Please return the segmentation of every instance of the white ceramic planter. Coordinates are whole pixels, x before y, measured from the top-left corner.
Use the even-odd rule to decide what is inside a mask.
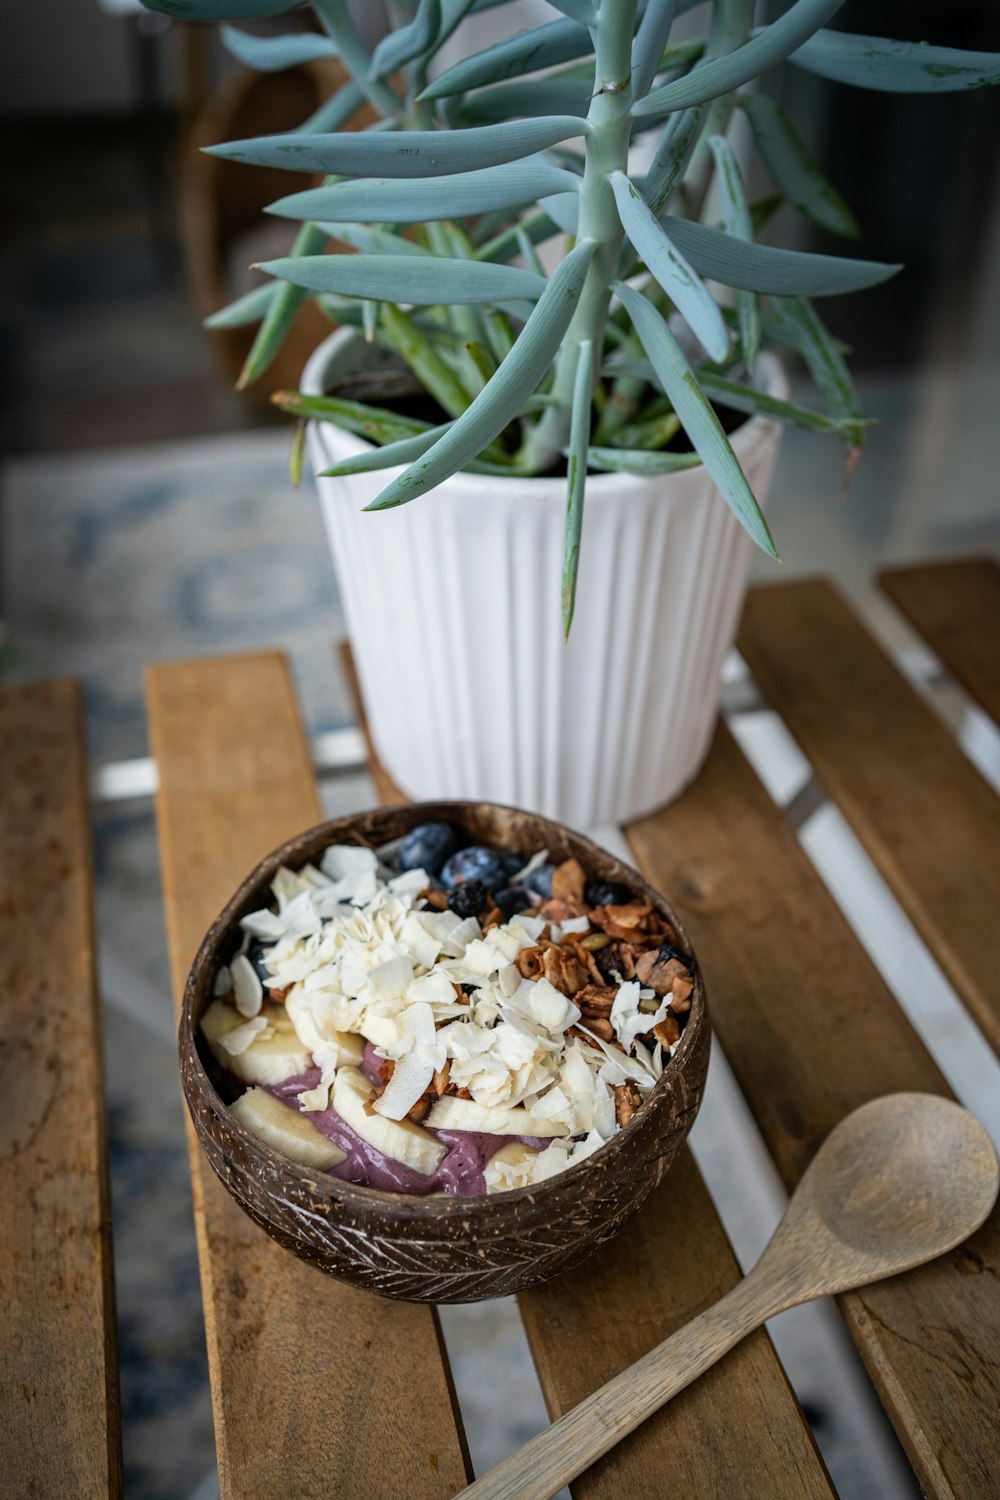
[[[462,473],[413,503],[385,513],[361,514],[395,470],[317,482],[372,736],[382,763],[409,797],[475,798],[519,805],[580,828],[632,818],[673,799],[700,769],[714,725],[720,669],[742,610],[752,545],[701,466],[669,477],[602,475],[588,478],[575,618],[569,643],[564,645],[559,611],[566,482],[561,479],[503,479]],[[756,416],[737,431],[732,442],[756,495],[766,494],[777,452],[780,424]],[[352,334],[339,331],[319,347],[304,372],[302,389],[314,393],[370,355]],[[366,442],[325,423],[310,425],[310,454],[316,471],[367,448]],[[778,395],[785,383],[775,364],[768,385]]]

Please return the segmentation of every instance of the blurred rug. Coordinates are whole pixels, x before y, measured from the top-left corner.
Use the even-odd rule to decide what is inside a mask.
[[[332,660],[332,643],[344,632],[333,573],[313,483],[294,490],[286,472],[291,431],[277,429],[109,451],[34,457],[8,462],[0,474],[0,610],[4,619],[3,676],[12,681],[70,673],[85,684],[91,763],[144,755],[147,749],[142,700],[142,670],[149,661],[278,646],[288,651],[311,732],[350,723],[351,712]]]

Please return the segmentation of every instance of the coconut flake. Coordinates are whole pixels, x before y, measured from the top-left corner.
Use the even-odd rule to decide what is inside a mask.
[[[414,978],[411,960],[407,957],[396,955],[378,964],[367,973],[368,993],[372,1001],[392,1000],[401,998]]]
[[[262,1033],[268,1029],[268,1023],[265,1017],[259,1015],[230,1031],[218,1037],[218,1044],[232,1056],[242,1055]]]
[[[365,846],[355,845],[331,845],[325,850],[321,862],[321,870],[335,882],[345,878],[370,872],[374,874],[378,866],[378,858],[375,851]]]
[[[397,1062],[392,1074],[382,1094],[374,1103],[374,1110],[388,1119],[402,1120],[422,1096],[430,1084],[435,1070],[432,1063],[427,1061],[420,1053],[410,1052]]]
[[[238,955],[232,962],[230,967],[237,1010],[244,1016],[253,1017],[259,1014],[263,1001],[263,987],[254,967],[245,955]]]
[[[239,923],[245,934],[266,942],[272,942],[284,937],[286,930],[285,921],[281,916],[267,909],[262,909],[244,916]]]

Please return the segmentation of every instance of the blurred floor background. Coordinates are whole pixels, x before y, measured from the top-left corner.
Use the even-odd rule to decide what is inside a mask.
[[[0,424],[4,455],[0,520],[0,663],[11,680],[72,672],[85,683],[91,758],[95,766],[146,756],[141,669],[149,660],[267,645],[288,649],[312,734],[346,727],[352,715],[330,651],[342,625],[317,508],[308,483],[295,492],[286,481],[288,429],[265,403],[236,396],[218,349],[203,332],[177,225],[186,164],[182,133],[223,75],[215,43],[149,17],[114,16],[76,0],[59,8],[68,40],[54,51],[29,17],[13,34],[2,63],[0,156],[6,187],[0,266],[0,374],[6,394]],[[893,102],[809,82],[810,96],[789,101],[808,121],[815,147],[847,192],[867,232],[862,254],[909,263],[891,288],[829,308],[834,329],[851,343],[865,410],[880,422],[846,495],[839,450],[806,432],[787,433],[769,512],[785,565],[755,564],[760,583],[819,570],[837,577],[890,649],[906,654],[913,640],[872,589],[874,569],[890,560],[1000,550],[996,425],[1000,402],[1000,93]],[[95,802],[94,833],[106,1037],[127,1490],[141,1500],[214,1494],[214,1453],[151,800]],[[458,1310],[446,1322],[479,1463],[491,1462],[537,1427],[541,1408],[511,1306]],[[842,1493],[860,1500],[910,1492],[876,1417],[829,1402],[828,1367],[806,1361],[799,1389]],[[908,18],[915,35],[969,48],[999,46],[992,8],[963,0],[944,15],[925,3]],[[719,1160],[710,1181],[742,1255],[762,1232]],[[323,783],[331,814],[372,800],[366,776],[354,772]],[[846,29],[903,34],[893,5],[845,6]],[[958,724],[967,710],[959,694],[924,670],[921,681],[942,713]],[[705,1108],[703,1168],[713,1162],[712,1120]],[[243,732],[250,735],[262,705],[248,704]],[[984,744],[983,767],[996,766],[996,745]]]

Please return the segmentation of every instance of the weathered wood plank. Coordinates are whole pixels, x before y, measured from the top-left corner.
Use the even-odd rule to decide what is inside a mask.
[[[557,1417],[717,1299],[740,1278],[738,1266],[719,1219],[689,1153],[685,1150],[647,1205],[620,1234],[580,1268],[518,1299],[549,1414]],[[627,1438],[572,1485],[575,1500],[620,1500],[621,1496],[691,1495],[694,1474],[699,1495],[739,1494],[749,1500],[773,1500],[773,1496],[830,1497],[833,1488],[766,1332],[757,1332],[700,1381]],[[366,735],[365,713],[347,646],[341,655],[359,723]],[[377,788],[389,787],[392,801],[403,799],[373,758],[371,770]]]
[[[787,1186],[794,1185],[826,1134],[851,1108],[896,1089],[948,1093],[946,1083],[812,869],[789,823],[774,805],[726,731],[721,728],[702,774],[678,802],[626,830],[643,873],[667,892],[683,912],[702,961],[715,1029]],[[998,1211],[967,1245],[932,1265],[841,1299],[845,1318],[927,1494],[937,1497],[984,1497],[993,1491],[1000,1454],[1000,1318],[997,1314],[997,1279],[1000,1274],[1000,1215]]]
[[[943,724],[898,673],[831,585],[820,580],[756,590],[750,596],[739,639],[740,647],[767,701],[778,711],[956,989],[996,1050],[1000,1051],[1000,821],[1000,800],[959,748]]]
[[[222,1494],[252,1500],[289,1500],[295,1496],[440,1497],[453,1495],[467,1482],[468,1466],[435,1315],[426,1307],[388,1302],[342,1285],[277,1246],[243,1214],[212,1174],[191,1131],[189,1138]],[[322,816],[294,693],[283,657],[276,652],[154,666],[147,680],[151,741],[159,772],[158,816],[172,967],[178,997],[202,932],[243,876],[266,851]]]
[[[994,560],[986,558],[886,570],[877,576],[881,586],[969,695],[995,722],[1000,725],[1000,568]]]
[[[62,681],[36,686],[6,688],[0,694],[0,1122],[0,1323],[0,1489],[14,1496],[79,1497],[121,1494],[121,1450],[103,1068],[93,943],[89,819],[79,691],[74,683]]]

